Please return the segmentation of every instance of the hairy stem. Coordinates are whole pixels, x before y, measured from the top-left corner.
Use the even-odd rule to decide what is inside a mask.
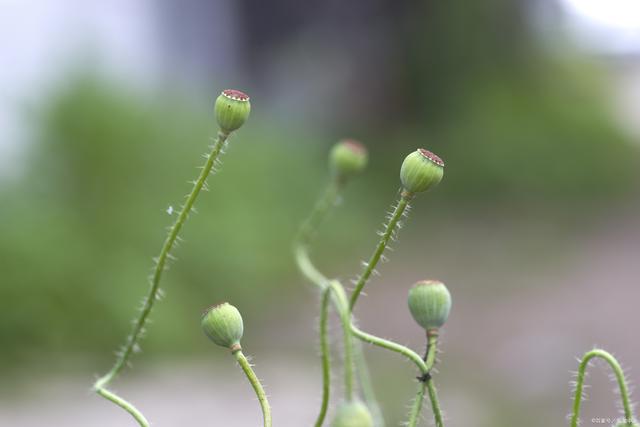
[[[322,396],[321,407],[315,423],[315,427],[321,427],[325,419],[327,412],[330,396],[330,360],[328,336],[328,313],[330,298],[331,288],[328,287],[323,293],[322,297],[320,315],[320,343],[322,362]]]
[[[138,423],[142,427],[149,427],[149,423],[140,411],[136,409],[133,405],[118,396],[114,393],[104,388],[100,388],[95,391],[101,396],[119,406],[129,413]]]
[[[316,268],[309,256],[309,246],[319,226],[327,217],[336,203],[344,183],[335,180],[330,182],[316,203],[310,215],[302,224],[294,242],[294,253],[297,265],[302,274],[312,283],[322,290],[327,290],[330,280]],[[384,421],[373,391],[366,361],[360,348],[356,346],[354,352],[356,357],[354,359],[358,381],[361,386],[367,404],[372,411],[376,427],[384,427]],[[342,313],[341,305],[337,299],[335,293],[331,293],[331,300],[338,313]],[[323,390],[330,387],[330,378],[323,373]],[[320,414],[322,414],[322,406],[326,404],[323,397]],[[345,380],[348,375],[345,370]],[[348,308],[348,303],[343,306]]]
[[[138,350],[140,341],[149,316],[159,296],[159,285],[172,249],[178,237],[180,231],[187,219],[193,207],[198,196],[205,185],[206,180],[210,173],[226,142],[228,135],[222,132],[218,132],[217,138],[197,179],[194,183],[193,187],[171,228],[163,244],[156,262],[149,289],[142,308],[124,347],[118,354],[115,364],[109,372],[97,380],[93,387],[96,392],[129,411],[122,403],[134,408],[129,403],[106,389],[106,388],[117,376],[127,364],[132,354]]]
[[[403,191],[401,197],[390,216],[388,221],[384,226],[384,231],[379,242],[369,260],[365,265],[365,267],[356,284],[350,300],[350,309],[353,309],[364,287],[377,265],[394,233],[398,227],[399,223],[413,196],[412,194]]]
[[[443,417],[439,402],[437,395],[437,391],[433,379],[426,382],[428,392],[432,407],[432,411],[434,415],[436,427],[444,427]]]
[[[248,361],[240,349],[234,353],[235,357],[251,384],[257,396],[263,413],[264,427],[271,427],[272,423],[270,406],[265,392],[259,380]]]
[[[579,423],[579,417],[583,396],[583,392],[586,370],[590,361],[594,358],[599,358],[605,360],[611,368],[616,378],[618,385],[625,419],[624,424],[633,427],[634,417],[630,400],[629,392],[624,373],[620,365],[613,355],[601,349],[595,349],[586,353],[579,364],[573,408],[571,419],[571,427],[577,427]]]
[[[345,392],[345,398],[352,401],[353,395],[353,380],[354,376],[353,359],[353,348],[351,328],[351,314],[348,307],[348,300],[343,287],[338,281],[333,280],[328,284],[335,297],[333,301],[336,301],[339,315],[343,329],[344,349],[344,370]]]
[[[416,427],[419,420],[425,393],[428,386],[428,383],[434,381],[431,379],[430,374],[425,374],[419,379],[420,383],[412,407],[407,425],[409,427]],[[424,358],[426,366],[430,371],[435,363],[435,359],[437,351],[437,334],[433,334],[428,336],[427,350]],[[433,399],[436,399],[435,405],[432,399],[432,404],[434,408],[434,416],[437,424],[439,419],[443,418],[435,411],[440,411],[434,387],[434,394],[429,396]]]
[[[427,381],[420,381],[416,395],[413,402],[409,416],[409,419],[406,425],[408,427],[416,427],[420,418],[421,411],[425,393],[427,386]]]
[[[386,339],[381,338],[359,330],[352,322],[351,327],[352,334],[363,341],[394,352],[399,353],[414,363],[418,368],[422,374],[427,374],[430,368],[419,354],[407,347]]]

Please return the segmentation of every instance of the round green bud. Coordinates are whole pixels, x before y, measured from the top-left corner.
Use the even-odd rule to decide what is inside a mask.
[[[215,115],[220,129],[227,134],[236,130],[241,127],[249,116],[251,108],[249,96],[240,91],[232,89],[227,89],[222,92],[215,102]]]
[[[204,314],[201,321],[201,325],[206,335],[217,345],[234,350],[240,350],[240,341],[243,335],[243,320],[240,313],[237,308],[226,302],[209,308]]]
[[[421,148],[410,154],[405,158],[401,167],[400,176],[402,184],[405,190],[410,193],[414,193],[423,192],[438,184],[442,180],[444,172],[444,162],[435,154],[425,149]]]
[[[452,303],[451,296],[447,288],[442,282],[434,280],[425,280],[416,283],[409,292],[408,301],[408,305],[411,313],[415,321],[427,331],[436,330],[442,326],[448,318],[451,308]]]
[[[332,423],[332,427],[373,427],[373,421],[370,413],[367,407],[363,403],[356,401],[343,403],[338,408],[334,419]]]
[[[368,157],[368,153],[366,147],[358,141],[352,140],[342,140],[333,146],[330,152],[330,166],[333,173],[340,177],[347,177],[362,172],[367,165]]]

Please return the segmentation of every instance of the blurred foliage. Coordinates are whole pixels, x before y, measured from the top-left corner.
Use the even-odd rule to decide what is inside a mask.
[[[447,178],[447,193],[456,199],[477,202],[483,200],[491,202],[502,201],[551,202],[569,205],[578,202],[597,203],[627,194],[637,185],[639,157],[637,149],[615,124],[608,110],[605,97],[596,96],[574,84],[554,80],[539,82],[500,79],[487,82],[465,97],[456,115],[435,127],[433,140],[437,141],[444,158],[456,168],[450,168]]]
[[[3,364],[70,351],[107,357],[128,331],[135,301],[140,301],[146,290],[146,278],[171,219],[166,209],[176,210],[202,160],[198,158],[215,129],[212,116],[167,93],[155,98],[81,74],[51,98],[33,122],[39,136],[30,148],[26,176],[14,185],[1,189],[0,248],[3,270],[0,298],[5,304],[5,327],[0,328]],[[326,231],[318,251],[322,265],[352,266],[351,274],[375,237],[373,233],[398,186],[398,167],[405,153],[420,146],[432,147],[451,167],[433,200],[450,209],[469,204],[529,203],[574,208],[584,202],[596,205],[628,192],[637,181],[637,151],[614,125],[597,76],[561,61],[546,63],[547,72],[482,73],[446,96],[433,96],[434,109],[418,109],[415,116],[363,139],[371,145],[371,169],[349,189],[348,205]],[[153,315],[156,326],[144,344],[149,351],[190,352],[199,349],[198,313],[208,305],[227,299],[240,307],[248,322],[259,324],[266,311],[280,312],[280,304],[291,304],[304,292],[290,256],[290,240],[326,179],[326,154],[332,138],[291,127],[291,123],[269,123],[268,109],[257,107],[249,124],[231,142],[221,174],[210,180],[211,192],[203,194],[182,236],[188,243],[174,252],[179,259],[162,283],[170,296]]]
[[[27,172],[21,182],[0,192],[3,209],[0,214],[0,256],[3,264],[1,292],[5,328],[0,328],[1,360],[28,362],[28,357],[37,358],[71,351],[106,356],[125,338],[136,305],[146,292],[146,278],[172,218],[166,213],[170,205],[176,210],[196,175],[209,139],[216,129],[211,114],[196,113],[179,99],[152,99],[83,75],[55,96],[34,121],[42,121],[40,137],[31,147]],[[192,216],[181,235],[187,243],[173,251],[179,260],[164,277],[162,286],[170,297],[161,303],[152,318],[156,324],[143,346],[149,350],[162,349],[164,353],[193,351],[195,343],[200,342],[199,313],[208,306],[222,300],[235,301],[249,323],[263,316],[275,303],[288,304],[294,298],[288,288],[301,283],[291,258],[291,241],[297,225],[306,214],[326,178],[326,154],[329,143],[287,129],[286,135],[260,126],[258,117],[231,139],[220,173],[209,180],[211,191],[202,193],[197,205],[198,214]],[[347,230],[355,231],[373,228],[354,203],[330,229],[327,241],[335,240]],[[352,242],[342,240],[340,247],[327,252],[325,259],[336,261],[354,248]],[[297,292],[307,292],[302,286],[295,286]],[[365,196],[355,195],[355,202]]]
[[[414,145],[426,145],[441,155],[448,165],[443,195],[458,202],[555,203],[570,205],[576,202],[599,203],[624,194],[637,185],[640,159],[638,149],[616,123],[608,83],[595,60],[577,56],[557,33],[552,40],[556,45],[551,47],[541,42],[539,32],[532,28],[531,3],[524,0],[495,0],[471,3],[457,0],[452,2],[425,2],[410,10],[403,35],[402,52],[405,59],[399,73],[404,102],[396,109],[404,113],[404,122],[413,126],[404,139],[415,139]]]

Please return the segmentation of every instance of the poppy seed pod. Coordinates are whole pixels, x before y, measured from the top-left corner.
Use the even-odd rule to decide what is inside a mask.
[[[411,313],[415,321],[427,331],[440,328],[446,321],[449,315],[452,303],[451,296],[447,288],[442,282],[434,280],[424,280],[416,283],[409,292],[408,301],[408,305]]]
[[[442,180],[444,172],[444,163],[441,158],[429,151],[421,148],[408,155],[404,160],[401,167],[400,176],[402,184],[405,190],[410,193],[414,193],[423,192],[438,184]]]
[[[330,153],[330,165],[331,169],[337,176],[344,177],[356,174],[363,171],[367,164],[368,158],[368,153],[366,147],[362,144],[354,140],[342,140],[333,146]]]
[[[201,321],[201,325],[206,335],[216,344],[223,347],[233,349],[240,349],[240,341],[243,335],[243,321],[240,313],[237,308],[227,302],[209,308],[204,314]]]
[[[332,423],[332,427],[373,427],[373,421],[370,413],[367,407],[361,402],[356,401],[354,402],[348,402],[344,403],[338,408],[334,419]]]
[[[216,119],[221,130],[227,134],[236,130],[241,127],[248,117],[251,109],[249,96],[240,91],[232,89],[227,89],[222,92],[216,101],[214,110]]]

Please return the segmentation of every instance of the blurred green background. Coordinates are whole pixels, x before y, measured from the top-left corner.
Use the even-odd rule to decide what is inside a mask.
[[[531,2],[377,2],[344,6],[335,2],[305,10],[287,2],[203,2],[102,6],[72,13],[72,23],[102,20],[128,28],[152,19],[154,31],[120,31],[117,25],[105,25],[101,32],[119,35],[114,43],[83,42],[68,62],[35,49],[23,30],[6,47],[8,59],[23,59],[23,69],[39,68],[20,49],[34,49],[42,64],[55,69],[35,93],[4,98],[2,105],[18,125],[5,123],[3,177],[0,183],[0,300],[2,304],[0,425],[86,425],[80,419],[94,419],[96,425],[133,425],[118,410],[86,394],[93,373],[106,370],[127,333],[167,227],[190,186],[215,131],[211,104],[221,89],[234,86],[252,94],[252,117],[232,140],[220,171],[209,180],[211,191],[201,195],[162,287],[168,296],[157,306],[143,350],[123,386],[157,425],[202,424],[208,410],[222,414],[248,413],[237,425],[257,423],[257,406],[231,361],[204,339],[197,323],[203,308],[225,299],[241,308],[247,327],[244,345],[254,357],[271,393],[279,426],[311,423],[320,397],[316,338],[317,296],[301,279],[291,257],[291,237],[328,179],[326,159],[330,146],[343,136],[359,139],[370,148],[370,168],[348,187],[340,207],[323,229],[313,256],[328,273],[351,279],[375,244],[375,232],[397,193],[399,165],[406,154],[419,147],[431,148],[447,162],[445,180],[433,193],[420,197],[381,277],[372,282],[358,314],[363,328],[420,348],[423,344],[403,301],[410,283],[425,277],[442,277],[454,294],[454,310],[447,330],[438,381],[451,426],[562,425],[570,404],[568,382],[575,357],[595,344],[606,345],[631,365],[640,366],[640,347],[634,331],[640,249],[638,132],[626,124],[617,102],[640,66],[635,56],[585,51],[565,30],[566,9],[554,1],[534,8]],[[367,349],[390,426],[399,424],[413,389],[411,367],[394,356]],[[614,399],[607,386],[593,393],[589,416],[614,417]],[[28,12],[14,5],[12,17],[36,15],[46,22],[63,19],[49,7]],[[136,60],[134,48],[156,52],[154,61]],[[6,71],[4,87],[30,83]],[[90,30],[66,33],[55,25],[49,32],[62,40]],[[23,139],[9,140],[7,128],[22,128]],[[48,409],[36,414],[29,409],[46,399]],[[141,66],[134,70],[119,68],[122,59]],[[221,397],[219,377],[233,384]],[[59,10],[71,11],[76,2],[60,1]],[[64,410],[81,401],[79,414]],[[53,402],[46,396],[59,389]]]

